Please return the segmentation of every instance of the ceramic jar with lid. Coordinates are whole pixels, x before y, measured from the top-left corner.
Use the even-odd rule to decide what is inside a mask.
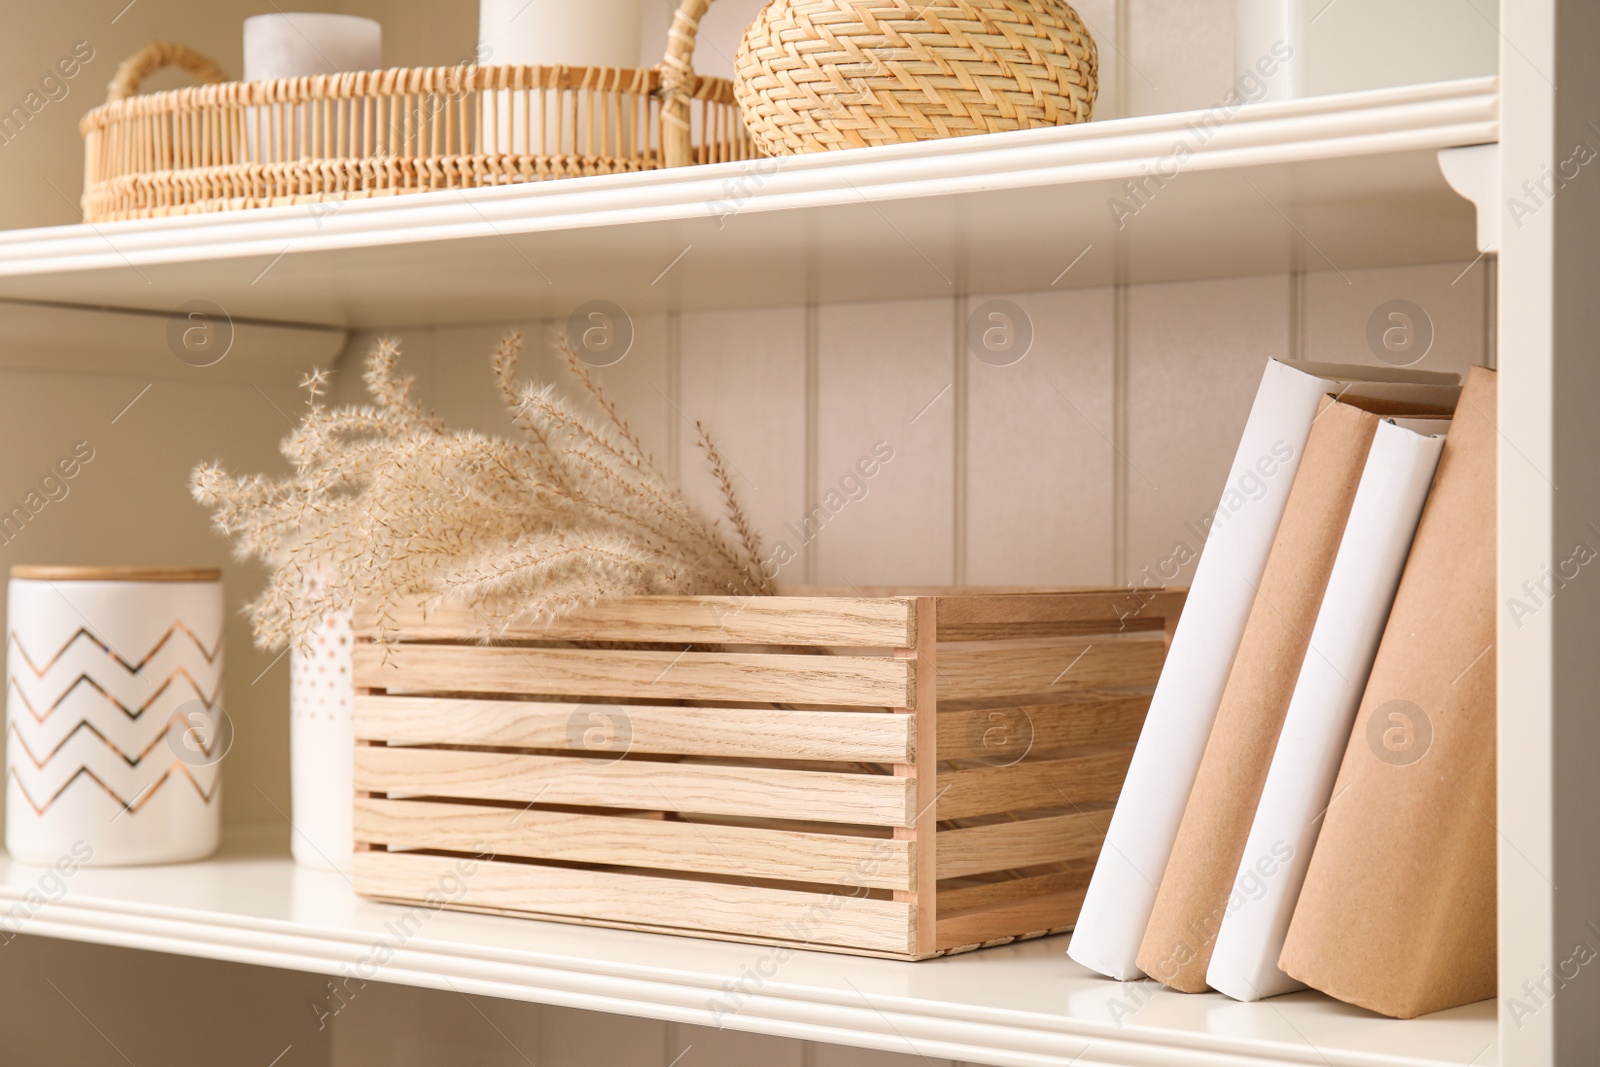
[[[179,862],[204,858],[216,849],[220,832],[220,762],[233,738],[221,701],[223,590],[219,570],[20,566],[13,568],[8,594],[7,803],[6,846],[15,860],[50,865],[70,854],[87,863],[106,866]]]

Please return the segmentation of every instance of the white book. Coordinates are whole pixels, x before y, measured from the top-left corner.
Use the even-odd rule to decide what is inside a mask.
[[[1277,966],[1325,810],[1329,807],[1336,778],[1444,443],[1445,420],[1388,420],[1379,425],[1356,494],[1258,806],[1229,903],[1217,935],[1206,978],[1209,986],[1238,1000],[1251,1001],[1305,988]]]
[[[1270,361],[1267,366],[1203,551],[1067,952],[1084,967],[1123,981],[1142,977],[1136,958],[1235,655],[1319,404],[1326,394],[1403,401],[1451,410],[1460,392],[1456,375],[1370,367]]]

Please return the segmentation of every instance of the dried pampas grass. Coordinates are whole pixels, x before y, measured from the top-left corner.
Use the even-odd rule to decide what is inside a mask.
[[[260,558],[275,569],[265,591],[249,606],[258,645],[276,648],[304,638],[327,616],[368,598],[381,604],[380,618],[404,601],[450,598],[479,610],[488,636],[512,621],[551,619],[608,597],[650,594],[764,594],[771,591],[755,533],[739,505],[726,463],[701,425],[695,426],[724,503],[729,534],[694,508],[656,468],[640,441],[563,339],[559,346],[581,391],[596,404],[602,417],[592,421],[553,391],[515,379],[522,338],[511,334],[493,354],[494,375],[520,439],[449,430],[416,402],[413,379],[398,374],[399,348],[394,341],[380,341],[367,360],[365,379],[371,405],[330,409],[322,403],[328,376],[319,369],[301,383],[309,392],[306,416],[280,447],[294,471],[286,478],[229,474],[212,462],[193,472],[193,493],[243,558]]]

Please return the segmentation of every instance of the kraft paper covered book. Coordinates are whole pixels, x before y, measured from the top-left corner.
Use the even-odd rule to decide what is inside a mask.
[[[1385,421],[1378,426],[1289,706],[1211,956],[1205,980],[1213,988],[1236,999],[1250,1001],[1305,988],[1278,969],[1277,962],[1346,745],[1438,461],[1448,419]]]
[[[1268,363],[1216,511],[1199,523],[1210,528],[1185,604],[1067,953],[1080,965],[1126,981],[1141,976],[1136,959],[1199,764],[1319,403],[1327,394],[1432,404],[1449,411],[1459,392],[1455,375],[1380,368],[1272,361]]]
[[[1162,882],[1137,962],[1146,975],[1184,992],[1203,992],[1215,938],[1237,892],[1235,879],[1242,862],[1261,880],[1275,876],[1290,858],[1283,845],[1274,845],[1257,857],[1244,855],[1246,842],[1294,689],[1306,659],[1312,633],[1381,417],[1356,405],[1328,399],[1316,417],[1228,679]]]
[[[1474,367],[1455,415],[1339,772],[1278,965],[1286,974],[1318,990],[1385,1015],[1408,1018],[1492,997],[1496,990],[1495,593],[1496,571],[1496,375]]]

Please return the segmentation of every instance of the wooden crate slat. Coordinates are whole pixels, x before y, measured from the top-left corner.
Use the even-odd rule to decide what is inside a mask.
[[[739,877],[811,882],[854,888],[913,889],[911,860],[915,850],[911,842],[874,838],[539,810],[519,810],[477,805],[362,797],[355,800],[354,823],[355,841],[401,849],[425,849],[558,860],[572,862],[698,872]]]
[[[941,642],[1011,641],[1073,636],[1112,636],[1163,631],[1167,621],[1161,616],[1141,616],[1124,620],[1053,621],[1045,620],[1021,623],[972,623],[952,624],[938,628]]]
[[[1076,923],[1087,887],[1062,893],[1031,896],[989,909],[975,910],[941,918],[937,922],[935,946],[939,952],[998,943],[1070,929]]]
[[[624,598],[605,602],[550,623],[521,623],[491,627],[486,619],[467,607],[449,604],[427,609],[420,605],[391,609],[383,624],[401,641],[452,639],[491,631],[497,640],[570,640],[700,644],[769,644],[859,647],[909,647],[916,641],[911,599],[906,598],[828,597],[735,597],[687,596]],[[376,605],[363,605],[358,616],[358,632],[374,635],[380,622]]]
[[[657,926],[688,931],[721,931],[761,938],[829,943],[867,951],[909,954],[914,924],[911,906],[893,901],[639,875],[365,850],[354,855],[354,874],[358,893],[401,902],[443,898],[456,905]]]
[[[1123,623],[1142,618],[1159,618],[1179,613],[1186,595],[1184,590],[1147,590],[1113,588],[1098,590],[993,594],[956,593],[935,596],[937,623],[942,636],[946,636],[946,627],[984,624],[1014,625],[1047,622],[1105,622],[1107,632],[1119,632]]]
[[[1166,643],[1159,639],[1110,639],[1066,639],[1022,647],[957,646],[940,650],[937,680],[939,701],[1065,692],[1088,688],[1151,686],[1156,682],[1165,658]]]
[[[677,700],[827,704],[867,707],[911,707],[914,699],[914,667],[910,660],[883,657],[494,647],[472,646],[402,645],[392,650],[386,667],[383,650],[374,644],[358,644],[354,650],[354,668],[364,687],[413,692],[469,692]]]
[[[1087,864],[1069,870],[956,886],[945,886],[938,889],[937,894],[941,915],[950,916],[969,911],[988,909],[1033,897],[1081,890],[1086,887],[1092,870]]]
[[[1151,698],[1148,693],[1088,693],[1073,695],[1059,702],[1015,705],[1002,708],[940,711],[937,715],[938,729],[937,749],[940,759],[982,759],[1012,761],[1031,751],[1038,752],[1132,743],[1138,738]]]
[[[847,762],[910,763],[912,747],[912,716],[890,713],[850,713],[753,708],[697,708],[602,704],[558,704],[509,700],[361,695],[354,699],[355,738],[401,745],[450,744],[557,749],[614,747],[627,752]],[[584,742],[591,728],[606,734],[606,747]]]
[[[957,877],[1036,866],[1072,859],[1094,860],[1104,838],[1104,832],[1087,813],[1075,813],[975,827],[940,830],[936,837],[936,871],[939,880]],[[1099,813],[1101,827],[1110,819],[1107,811]]]
[[[933,890],[936,886],[934,840],[937,827],[937,787],[936,734],[938,645],[932,600],[922,597],[917,603],[919,641],[914,651],[921,669],[916,674],[918,689],[917,702],[928,713],[916,715],[917,737],[915,747],[920,756],[920,766],[897,765],[894,770],[897,775],[916,779],[914,826],[894,830],[895,837],[916,841],[920,846],[916,854],[916,882],[924,890],[913,894],[896,894],[896,898],[905,900],[917,908],[915,953],[921,957],[935,952],[936,902]]]
[[[938,776],[938,816],[941,821],[1023,810],[1116,802],[1133,750],[1126,748],[1056,760],[1027,761],[1013,766],[943,771]]]
[[[1071,599],[1126,594],[1134,591],[1122,586],[1089,587],[973,585],[875,585],[812,583],[783,583],[778,590],[782,596],[812,596],[915,597],[945,598],[990,597],[1004,599],[1039,596],[1053,596]]]
[[[916,779],[878,775],[619,760],[610,763],[584,758],[358,745],[355,751],[354,789],[365,792],[562,805],[692,812],[715,815],[785,818],[799,816],[822,822],[893,827],[910,825]]]

